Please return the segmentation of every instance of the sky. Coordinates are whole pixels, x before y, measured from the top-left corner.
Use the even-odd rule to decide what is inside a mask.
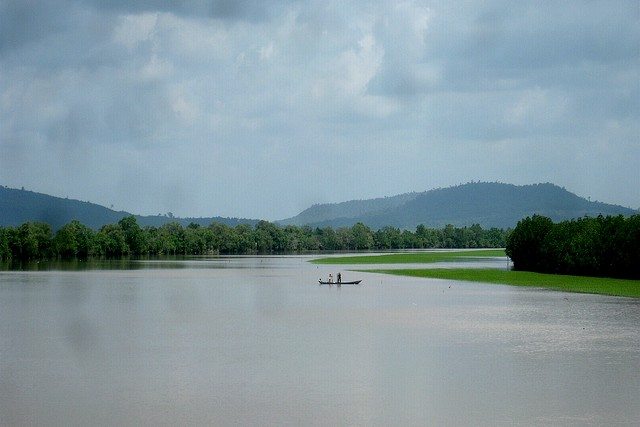
[[[0,185],[77,199],[139,214],[173,213],[177,216],[223,216],[275,220],[293,216],[313,204],[388,196],[475,181],[496,181],[517,184],[551,182],[591,199],[640,209],[640,3],[633,1],[397,1],[139,0],[0,0]]]

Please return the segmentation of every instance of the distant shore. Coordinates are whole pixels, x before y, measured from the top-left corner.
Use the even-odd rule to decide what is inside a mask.
[[[363,255],[332,257],[321,258],[310,261],[316,264],[398,264],[421,263],[431,263],[464,259],[486,257],[506,257],[504,249],[478,249],[476,250],[435,250],[427,252],[415,252],[374,255]]]
[[[619,279],[596,277],[548,274],[523,271],[513,271],[493,269],[474,269],[458,268],[456,269],[407,269],[385,270],[362,270],[362,271],[438,279],[468,281],[516,286],[534,287],[567,292],[584,293],[637,298],[640,298],[640,280]]]
[[[358,271],[447,280],[456,280],[516,286],[534,287],[567,292],[584,293],[626,297],[640,298],[640,280],[619,279],[598,277],[550,274],[522,271],[514,271],[497,269],[461,268],[446,269],[440,268],[425,268],[423,269],[359,269]],[[440,251],[420,253],[410,253],[322,258],[310,261],[317,264],[351,265],[432,263],[470,259],[474,257],[505,257],[504,250],[496,249],[486,250]]]

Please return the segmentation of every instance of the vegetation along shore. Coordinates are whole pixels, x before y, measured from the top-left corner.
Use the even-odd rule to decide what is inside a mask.
[[[522,271],[513,271],[494,269],[468,269],[464,268],[452,269],[439,269],[404,269],[372,270],[376,272],[399,275],[450,280],[458,280],[508,285],[544,288],[561,291],[640,298],[640,281],[636,280],[551,274]]]
[[[56,259],[82,259],[90,257],[118,258],[125,256],[235,254],[295,253],[317,251],[355,251],[426,248],[491,248],[504,247],[509,230],[493,228],[484,229],[477,224],[469,227],[456,227],[449,225],[441,229],[434,229],[419,225],[414,232],[389,226],[375,231],[361,223],[342,228],[297,226],[289,225],[282,227],[266,221],[260,221],[254,226],[239,224],[234,227],[215,222],[206,227],[193,223],[185,227],[175,221],[158,227],[150,226],[140,227],[134,216],[128,216],[113,224],[107,224],[97,231],[77,221],[72,221],[54,232],[48,223],[28,222],[16,227],[0,227],[0,260],[6,261]]]
[[[481,257],[506,257],[504,249],[479,249],[476,250],[443,251],[389,254],[330,257],[312,260],[312,263],[321,264],[397,264],[420,263],[431,263]]]
[[[439,279],[468,281],[517,286],[537,287],[569,292],[587,293],[640,298],[640,280],[541,273],[536,272],[482,268],[426,268],[400,269],[392,269],[358,270],[365,272],[373,272],[397,275]],[[311,261],[320,264],[352,265],[383,264],[409,264],[443,262],[470,259],[477,257],[499,257],[504,256],[504,250],[498,249],[490,250],[456,251],[443,251],[423,253],[388,254],[377,256],[356,256],[323,258]]]
[[[392,254],[386,255],[325,258],[313,261],[324,264],[376,264],[427,263],[458,260],[473,256],[508,256],[513,262],[514,270],[460,268],[452,269],[388,269],[366,270],[383,273],[441,279],[458,280],[547,288],[564,291],[634,297],[640,297],[640,229],[640,215],[625,216],[587,217],[555,223],[547,217],[535,215],[519,221],[515,229],[510,232],[507,238],[505,251],[493,250]]]
[[[609,216],[587,217],[555,223],[547,217],[536,215],[522,219],[507,239],[506,253],[513,262],[515,270],[531,271],[546,273],[640,279],[640,215],[624,216]]]

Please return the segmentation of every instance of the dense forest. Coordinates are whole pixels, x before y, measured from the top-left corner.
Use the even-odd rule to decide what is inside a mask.
[[[254,226],[239,224],[234,227],[215,222],[206,227],[193,223],[185,227],[175,222],[156,227],[152,226],[140,227],[134,216],[128,216],[113,224],[108,224],[96,231],[75,220],[63,226],[55,234],[47,223],[28,222],[16,227],[0,227],[0,260],[16,260],[67,259],[94,257],[105,257],[112,258],[125,256],[288,253],[315,251],[379,250],[387,249],[504,247],[508,231],[495,228],[485,230],[478,225],[459,228],[449,225],[441,229],[432,229],[421,225],[413,232],[388,226],[376,231],[361,223],[339,229],[302,227],[290,225],[284,227],[265,221],[260,221]]]
[[[507,238],[506,252],[513,262],[515,269],[549,273],[627,278],[640,279],[640,214],[628,217],[621,216],[609,216],[587,217],[555,223],[548,217],[537,215],[521,220]]]

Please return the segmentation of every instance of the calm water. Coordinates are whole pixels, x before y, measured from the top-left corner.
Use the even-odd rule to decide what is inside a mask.
[[[135,262],[99,270],[0,272],[0,425],[12,425],[566,425],[637,425],[640,421],[640,300],[564,293],[473,283],[396,277],[343,271],[344,280],[363,279],[363,286],[317,286],[317,279],[337,272],[337,267],[310,265],[305,257],[247,257],[211,259]],[[499,268],[505,261],[484,261]]]

